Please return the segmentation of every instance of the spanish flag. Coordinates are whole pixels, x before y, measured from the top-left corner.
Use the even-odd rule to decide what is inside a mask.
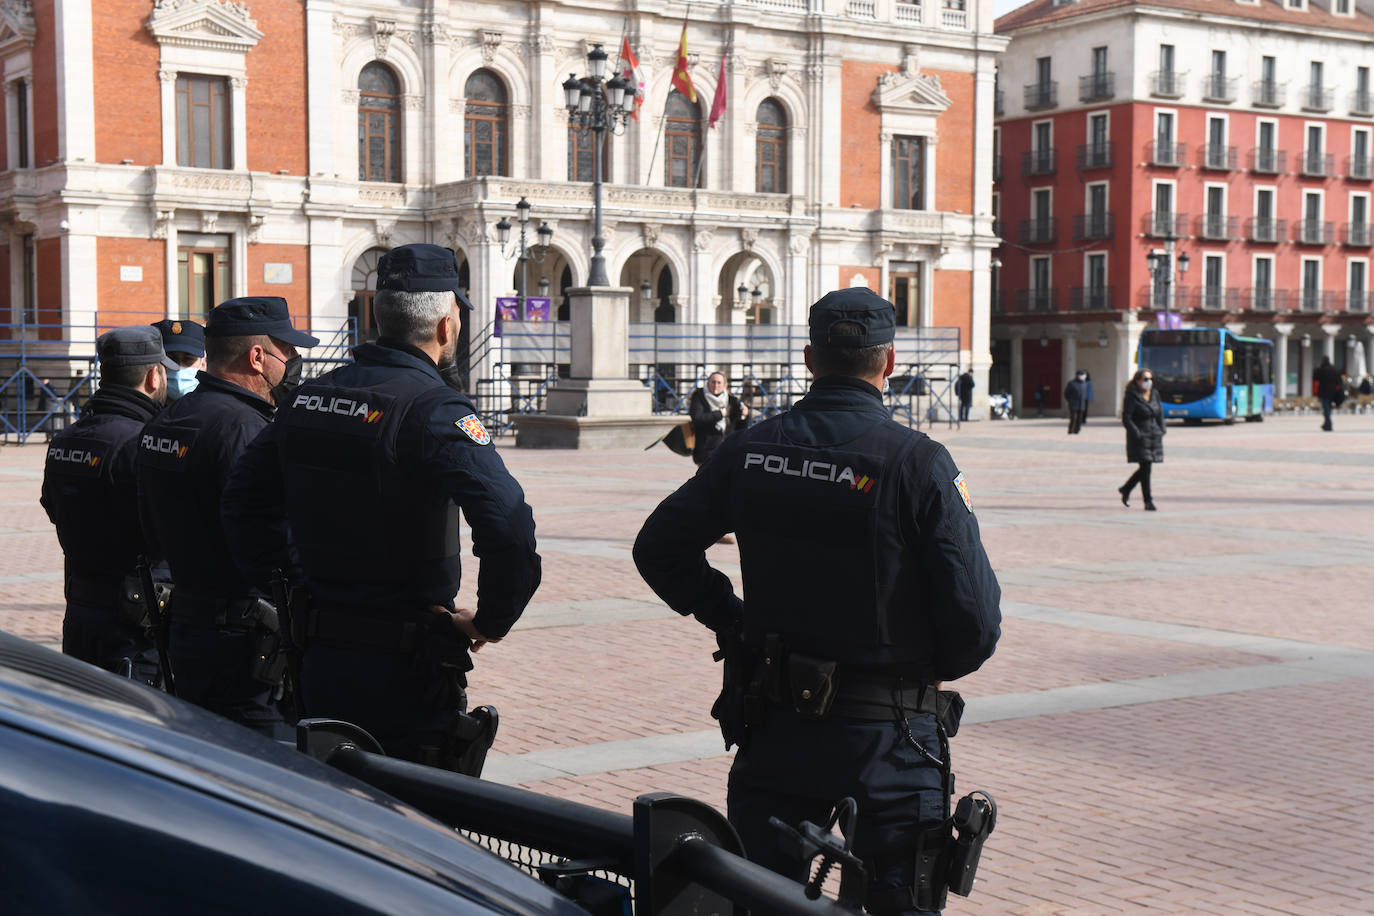
[[[671,86],[689,99],[692,103],[697,103],[697,95],[690,75],[687,55],[686,20],[682,29],[677,60],[671,80]]]

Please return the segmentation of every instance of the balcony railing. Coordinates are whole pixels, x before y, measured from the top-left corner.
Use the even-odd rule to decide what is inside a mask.
[[[1255,81],[1252,85],[1252,104],[1257,107],[1277,108],[1282,106],[1286,99],[1287,84],[1271,80],[1261,80]]]
[[[1333,222],[1316,219],[1303,219],[1295,222],[1294,241],[1302,244],[1323,245],[1331,244],[1333,240]]]
[[[1101,287],[1085,287],[1079,286],[1070,288],[1069,311],[1110,311],[1116,309],[1115,287],[1111,286]]]
[[[1150,73],[1150,91],[1152,95],[1168,98],[1180,98],[1184,93],[1184,79],[1186,71],[1158,70]]]
[[[1237,238],[1238,217],[1221,213],[1206,213],[1199,219],[1198,234],[1201,238],[1209,240],[1231,240]]]
[[[1050,175],[1057,171],[1057,149],[1052,147],[1044,149],[1022,152],[1022,176]]]
[[[1300,291],[1298,302],[1298,310],[1305,312],[1333,312],[1337,310],[1338,303],[1338,294],[1334,291],[1304,289]]]
[[[1188,290],[1187,301],[1179,305],[1180,310],[1186,307],[1210,311],[1240,311],[1242,301],[1240,289],[1231,287],[1203,287]]]
[[[1112,140],[1101,143],[1078,145],[1077,150],[1077,167],[1081,170],[1108,168],[1113,165],[1114,157],[1114,144]]]
[[[1028,110],[1038,110],[1052,108],[1057,106],[1057,98],[1058,84],[1056,80],[1043,83],[1024,84],[1024,107]]]
[[[1345,245],[1355,247],[1370,247],[1374,242],[1374,238],[1371,234],[1371,224],[1367,222],[1348,222],[1343,225],[1343,240]]]
[[[1247,288],[1241,293],[1241,302],[1243,306],[1257,312],[1274,312],[1287,311],[1288,295],[1288,290],[1277,290],[1271,287]]]
[[[1302,98],[1302,106],[1303,110],[1323,112],[1330,111],[1334,104],[1334,90],[1324,88],[1319,85],[1309,85],[1304,90]]]
[[[1236,170],[1238,160],[1236,147],[1218,144],[1206,144],[1202,146],[1201,166],[1206,169],[1221,170]]]
[[[1374,177],[1374,169],[1369,156],[1351,156],[1346,158],[1346,171],[1347,177],[1353,180],[1362,180],[1367,181]]]
[[[1179,167],[1183,165],[1186,152],[1186,144],[1181,142],[1163,142],[1155,140],[1150,142],[1148,153],[1149,160],[1152,165],[1167,167]]]
[[[1182,235],[1187,222],[1187,215],[1166,211],[1152,211],[1145,214],[1144,225],[1144,233],[1148,236],[1160,238],[1178,237]]]
[[[1079,100],[1085,102],[1090,102],[1114,98],[1114,89],[1115,73],[1108,71],[1080,76],[1079,81]]]
[[[1370,298],[1368,291],[1360,290],[1348,290],[1345,295],[1346,300],[1345,305],[1346,311],[1350,312],[1367,313],[1369,310]]]
[[[1253,242],[1270,243],[1276,243],[1282,241],[1287,235],[1287,220],[1270,217],[1252,217],[1247,224],[1247,235]]]
[[[1310,177],[1331,177],[1334,173],[1334,155],[1312,150],[1304,150],[1301,159],[1301,174]]]
[[[1015,309],[1017,313],[1032,312],[1052,312],[1056,310],[1056,291],[1051,289],[1022,289],[1016,291],[1015,302]]]
[[[1367,90],[1362,91],[1357,89],[1350,94],[1350,114],[1362,116],[1374,116],[1374,93]]]
[[[1216,103],[1230,103],[1236,100],[1236,88],[1239,81],[1238,77],[1228,77],[1223,74],[1212,73],[1203,78],[1202,92],[1204,100]]]
[[[1261,147],[1257,147],[1252,150],[1251,163],[1251,170],[1260,173],[1277,174],[1283,172],[1286,168],[1287,150]]]
[[[1019,241],[1023,244],[1039,244],[1052,243],[1057,240],[1057,218],[1046,218],[1021,220],[1019,226]]]
[[[1113,237],[1113,212],[1106,212],[1074,215],[1073,230],[1075,240],[1109,239]]]

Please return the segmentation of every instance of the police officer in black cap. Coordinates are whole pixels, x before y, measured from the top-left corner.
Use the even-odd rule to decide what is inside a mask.
[[[509,474],[469,399],[445,385],[445,372],[454,366],[461,323],[470,304],[459,285],[458,265],[451,249],[412,243],[382,256],[374,310],[381,337],[353,349],[354,362],[301,387],[244,455],[225,494],[224,516],[235,558],[255,575],[285,561],[284,542],[259,537],[285,517],[312,602],[302,676],[306,714],[344,719],[364,727],[394,756],[465,772],[479,768],[495,722],[464,716],[469,651],[505,637],[526,606],[542,578],[532,515],[518,482]],[[471,528],[473,554],[479,558],[477,609],[454,609],[460,582],[459,509]]]
[[[139,521],[135,464],[138,434],[165,402],[167,376],[178,367],[166,357],[157,330],[135,326],[113,329],[96,340],[101,382],[76,423],[53,436],[46,457],[41,503],[55,526],[65,557],[66,614],[63,624],[63,653],[151,684],[158,682],[158,659],[136,573],[137,560],[145,547]]]
[[[166,558],[175,587],[171,603],[170,656],[175,670],[177,695],[270,735],[289,737],[275,700],[279,684],[267,683],[253,664],[276,621],[263,600],[271,584],[249,578],[234,565],[227,548],[220,515],[221,496],[235,462],[251,440],[268,425],[275,409],[299,383],[302,363],[297,348],[317,346],[318,339],[293,328],[286,301],[278,296],[229,299],[211,311],[205,330],[207,369],[197,374],[198,388],[172,405],[142,432],[139,458],[139,488],[145,529],[157,552]]]
[[[851,796],[859,805],[854,850],[868,865],[867,907],[871,912],[898,913],[938,910],[942,897],[915,865],[919,848],[947,814],[947,750],[936,713],[949,733],[957,727],[955,696],[937,685],[974,671],[992,654],[1000,631],[1000,590],[984,551],[963,475],[941,444],[892,420],[879,392],[894,367],[895,310],[889,302],[861,287],[830,293],[812,306],[805,360],[815,379],[811,390],[791,411],[728,438],[696,476],[663,501],[643,526],[633,551],[640,573],[667,605],[717,631],[727,652],[727,687],[714,710],[728,741],[740,744],[729,781],[728,811],[751,859],[802,881],[806,865],[786,853],[770,815],[794,827],[803,820],[824,825],[838,800]],[[737,537],[747,601],[737,597],[726,575],[707,564],[704,551],[729,531]]]
[[[169,402],[177,400],[195,389],[198,384],[198,372],[206,368],[206,357],[204,327],[199,323],[186,319],[163,319],[150,325],[160,331],[167,356],[178,364],[178,369],[168,375],[167,396]]]

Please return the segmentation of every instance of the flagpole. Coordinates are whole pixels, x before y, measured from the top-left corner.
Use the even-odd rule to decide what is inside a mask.
[[[693,179],[692,186],[693,190],[698,188],[701,174],[705,159],[708,146],[709,128],[705,131],[700,131],[700,121],[698,125],[700,135],[702,139],[701,147],[699,151],[698,159],[695,173]]]

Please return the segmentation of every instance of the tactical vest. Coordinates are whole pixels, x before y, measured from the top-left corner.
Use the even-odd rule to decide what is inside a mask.
[[[899,472],[922,437],[888,420],[879,420],[852,440],[836,446],[801,446],[786,439],[782,422],[758,429],[765,434],[731,451],[731,514],[740,550],[744,585],[746,642],[760,646],[768,633],[780,633],[789,649],[856,665],[911,665],[927,660],[930,643],[920,609],[920,571],[914,562],[915,499],[900,489]]]
[[[419,475],[406,465],[397,448],[417,448],[420,442],[397,442],[408,414],[452,395],[451,391],[418,372],[397,371],[389,380],[363,389],[342,385],[337,371],[295,390],[275,421],[282,426],[279,443],[292,539],[319,607],[365,605],[378,594],[414,596],[416,606],[441,594],[450,599],[460,580],[460,555],[457,505],[428,475]]]

